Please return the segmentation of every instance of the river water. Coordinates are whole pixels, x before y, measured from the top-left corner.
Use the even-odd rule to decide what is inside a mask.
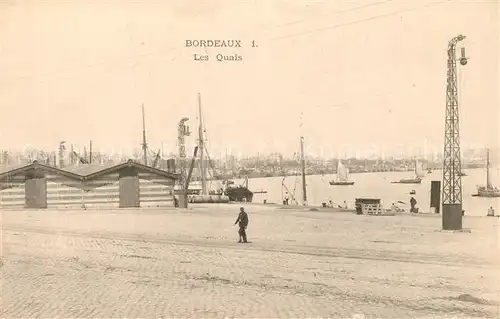
[[[430,196],[431,180],[437,180],[442,181],[442,170],[436,170],[424,177],[421,184],[392,184],[391,181],[396,181],[405,178],[413,178],[413,172],[380,172],[351,174],[348,178],[356,183],[351,186],[329,186],[329,181],[334,179],[335,175],[312,175],[306,177],[308,205],[318,206],[330,200],[336,204],[343,205],[345,200],[349,208],[353,208],[355,198],[380,198],[383,206],[388,209],[391,205],[399,200],[407,204],[398,204],[400,208],[408,209],[410,196],[414,196],[417,201],[417,206],[421,212],[430,212]],[[468,175],[462,177],[463,205],[466,215],[477,216],[485,216],[489,207],[493,206],[496,214],[500,213],[500,198],[490,198],[472,197],[477,191],[477,185],[484,185],[486,181],[486,174],[484,169],[470,169],[464,171]],[[284,192],[282,185],[283,177],[271,177],[269,178],[261,178],[249,179],[249,187],[253,192],[262,189],[268,190],[268,194],[255,194],[253,201],[262,203],[265,199],[269,203],[281,203]],[[301,205],[302,203],[302,189],[301,176],[289,176],[283,182]],[[491,175],[496,187],[500,187],[494,182],[499,180],[499,170],[494,170]],[[238,179],[234,181],[236,185],[244,182]],[[410,195],[411,190],[415,190],[416,195]]]

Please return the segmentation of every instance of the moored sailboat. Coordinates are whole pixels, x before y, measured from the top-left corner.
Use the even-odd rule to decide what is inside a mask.
[[[348,176],[349,176],[349,172],[348,168],[343,165],[339,159],[337,169],[336,179],[329,182],[330,185],[337,186],[344,186],[353,185],[355,181],[349,181]]]
[[[500,197],[500,189],[499,189],[491,184],[490,169],[489,153],[489,149],[487,149],[486,168],[486,185],[484,186],[478,186],[477,189],[477,194],[476,194],[472,196],[485,197]]]
[[[415,176],[414,178],[402,179],[398,181],[392,181],[391,183],[411,184],[421,184],[422,180],[422,177],[425,175],[421,172],[421,168],[419,164],[418,160],[415,160],[415,168],[414,172]]]

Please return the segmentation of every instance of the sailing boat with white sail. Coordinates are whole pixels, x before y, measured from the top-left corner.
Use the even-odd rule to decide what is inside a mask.
[[[426,176],[426,173],[423,167],[423,163],[422,165],[416,158],[415,163],[415,176],[419,178],[422,178]]]
[[[418,161],[419,160],[415,160],[415,165],[414,174],[415,174],[414,178],[402,179],[398,181],[394,181],[390,183],[393,183],[412,184],[421,184],[422,179],[425,175],[422,171],[421,167]]]
[[[349,181],[349,172],[348,168],[343,165],[340,160],[338,161],[336,179],[329,182],[330,185],[335,185],[344,186],[353,185],[355,181]]]
[[[500,189],[499,189],[491,184],[490,169],[489,153],[489,149],[487,149],[486,170],[486,186],[478,186],[477,189],[477,194],[476,194],[472,196],[485,197],[500,197]]]

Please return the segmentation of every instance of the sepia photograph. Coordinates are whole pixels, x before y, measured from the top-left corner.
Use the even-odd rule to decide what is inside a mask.
[[[0,318],[468,318],[500,318],[500,0],[123,0],[53,0],[39,1],[1,0],[0,13]]]

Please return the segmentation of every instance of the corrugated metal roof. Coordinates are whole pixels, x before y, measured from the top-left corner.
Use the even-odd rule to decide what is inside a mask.
[[[106,169],[116,166],[118,164],[80,164],[72,166],[68,167],[65,167],[64,170],[69,172],[83,176],[89,175],[100,171]]]
[[[142,171],[153,173],[153,174],[163,176],[172,179],[178,179],[180,174],[171,173],[167,171],[160,169],[152,167],[136,162],[132,160],[127,161],[119,164],[113,165],[107,168],[98,171],[94,173],[87,174],[85,177],[87,179],[91,179],[113,172],[115,172],[127,166],[132,166]]]
[[[32,164],[13,164],[9,165],[0,165],[0,174],[4,174],[2,173],[8,172],[31,165]]]
[[[67,167],[63,169],[49,166],[39,163],[36,161],[31,164],[27,165],[7,166],[0,171],[0,179],[11,174],[11,172],[20,169],[24,171],[29,169],[38,167],[49,172],[62,175],[77,180],[92,179],[103,175],[112,173],[117,171],[128,165],[133,166],[141,170],[149,172],[153,174],[163,176],[172,179],[180,178],[178,174],[172,173],[159,169],[151,167],[130,160],[119,164],[110,164],[106,165],[96,164],[83,164]]]
[[[4,179],[17,175],[21,175],[27,171],[34,169],[40,168],[45,171],[50,173],[59,174],[66,177],[79,180],[82,179],[82,176],[75,174],[71,172],[54,167],[39,163],[37,160],[32,163],[27,165],[20,165],[16,167],[8,167],[11,168],[7,170],[0,173],[0,179]]]

